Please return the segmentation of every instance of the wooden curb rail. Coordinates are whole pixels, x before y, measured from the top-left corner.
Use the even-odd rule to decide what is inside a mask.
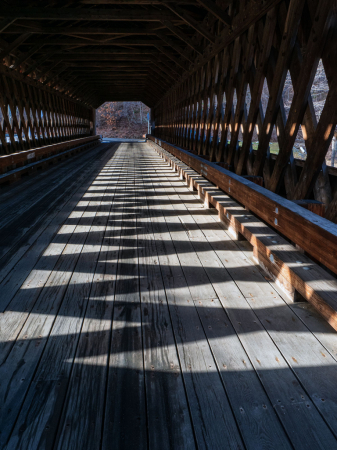
[[[29,174],[33,171],[51,163],[56,159],[68,157],[74,151],[77,153],[87,149],[100,142],[100,135],[88,137],[66,141],[59,143],[16,153],[8,155],[0,156],[0,184],[6,184],[17,181],[24,175]]]
[[[99,135],[94,136],[88,136],[88,137],[70,140],[37,148],[10,154],[8,155],[0,156],[0,173],[5,173],[11,170],[25,165],[29,163],[35,162],[43,158],[49,157],[56,154],[80,145],[95,141],[100,139]]]
[[[207,205],[212,204],[218,211],[221,220],[225,222],[238,238],[240,234],[252,244],[255,258],[258,262],[280,286],[292,295],[299,293],[305,300],[309,301],[330,324],[337,331],[337,280],[325,270],[297,249],[275,231],[250,212],[253,208],[249,207],[249,211],[232,198],[239,190],[240,177],[214,165],[195,155],[149,136],[149,140],[155,144],[155,150],[177,171],[185,178],[190,187],[196,189]],[[293,222],[297,213],[307,227],[297,230],[303,233],[314,232],[320,226],[315,223],[313,227],[306,223],[313,215],[313,220],[323,223],[328,222],[329,229],[337,226],[304,209],[296,205],[291,202],[271,193],[273,198],[268,200],[273,203],[273,212],[275,217],[275,208],[280,209],[276,216],[280,221],[279,227],[274,227],[282,233],[286,234],[280,227],[288,222],[283,217],[287,210],[288,202]],[[252,190],[253,194],[247,197],[250,206],[256,204],[255,209],[260,212],[258,201],[263,202],[264,191],[269,195],[269,191],[243,179],[242,184],[246,191]],[[221,180],[221,173],[225,176],[225,185],[229,191],[227,196],[219,185]],[[214,172],[209,169],[218,170],[220,174],[216,176],[217,186],[208,181]],[[329,231],[325,230],[326,252],[331,252],[332,245],[327,243]],[[191,168],[190,164],[184,164],[183,158],[199,168],[200,172]],[[281,204],[276,202],[278,198],[282,200]],[[294,243],[294,236],[289,237]],[[175,157],[173,152],[180,156]],[[266,211],[266,207],[261,210]]]
[[[315,214],[276,194],[247,180],[242,177],[200,157],[166,142],[148,135],[148,139],[156,143],[193,169],[240,203],[304,250],[311,256],[337,274],[337,225]]]

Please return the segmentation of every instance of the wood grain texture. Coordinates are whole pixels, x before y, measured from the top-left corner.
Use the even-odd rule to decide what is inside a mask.
[[[317,448],[327,450],[336,447],[336,400],[334,391],[337,356],[337,333],[307,304],[291,302],[251,259],[243,242],[232,238],[214,209],[208,209],[209,201],[228,202],[227,209],[241,221],[241,211],[225,194],[221,194],[202,176],[175,158],[170,163],[147,144],[125,143],[116,148],[106,149],[95,163],[88,159],[91,169],[74,178],[78,188],[72,195],[65,191],[56,211],[48,212],[45,223],[32,225],[36,239],[27,239],[24,255],[13,250],[11,271],[1,273],[9,300],[0,318],[1,359],[0,376],[1,449],[102,449],[159,448],[260,449]],[[260,231],[262,241],[267,240],[268,234],[261,224],[252,221],[249,226]],[[193,189],[197,181],[201,185],[199,192]],[[25,192],[17,187],[13,190],[23,196]],[[34,185],[27,179],[27,191]]]

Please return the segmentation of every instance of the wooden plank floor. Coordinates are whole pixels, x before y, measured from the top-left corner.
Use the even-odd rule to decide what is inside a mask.
[[[206,209],[195,194],[146,143],[124,143],[102,146],[0,194],[0,449],[38,450],[43,449],[129,449],[337,449],[337,333],[305,303],[290,303],[252,262],[249,248],[229,236],[212,209]]]

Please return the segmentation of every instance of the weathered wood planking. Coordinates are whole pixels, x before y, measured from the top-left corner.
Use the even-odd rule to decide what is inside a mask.
[[[17,419],[17,426],[11,434],[10,445],[28,446],[28,442],[38,441],[48,449],[48,435],[54,439],[71,369],[68,359],[72,359],[77,346],[78,332],[81,328],[96,262],[95,256],[100,248],[100,234],[90,233],[91,227],[100,226],[100,221],[107,220],[106,216],[100,217],[100,213],[105,207],[100,189],[94,185],[85,193],[80,204],[79,219],[66,246],[56,243],[54,251],[58,257],[56,265],[47,272],[48,277],[43,286],[26,286],[31,297],[37,296],[32,311],[18,337],[15,346],[0,369],[5,374],[8,381],[21,376],[20,389],[13,393],[14,397],[8,392],[6,383],[1,385],[2,397],[6,399],[2,405],[2,420],[9,426],[2,429],[2,443],[8,438],[13,423],[10,419],[20,413]],[[31,413],[35,422],[30,427],[22,426]],[[22,295],[21,304],[28,299],[23,295],[24,291],[20,290],[18,295]],[[45,397],[49,397],[49,403],[44,405]],[[99,192],[95,198],[95,190]],[[38,415],[33,414],[39,409]],[[19,363],[26,360],[26,364]]]
[[[268,447],[268,442],[281,448],[290,448],[288,439],[283,430],[252,366],[250,366],[249,358],[236,335],[224,310],[217,296],[235,296],[242,297],[241,292],[204,236],[205,231],[213,235],[213,226],[209,227],[210,221],[207,211],[203,209],[201,204],[192,203],[192,207],[186,209],[191,195],[186,195],[186,187],[181,183],[176,182],[177,178],[172,176],[171,171],[167,170],[166,174],[161,172],[156,175],[163,180],[161,185],[162,191],[166,193],[171,203],[165,207],[166,217],[183,218],[180,226],[182,237],[189,245],[188,257],[194,253],[193,268],[195,276],[191,276],[186,268],[183,249],[177,250],[180,261],[188,284],[190,289],[199,288],[202,281],[199,274],[202,270],[208,278],[207,282],[218,293],[209,298],[198,295],[194,300],[195,306],[197,310],[217,364],[218,369],[224,382],[226,391],[247,448],[259,448]],[[224,239],[225,234],[215,222],[214,227],[219,229]],[[254,267],[250,263],[250,267],[254,272]],[[168,213],[175,210],[175,215]]]
[[[35,242],[26,244],[29,248],[23,256],[18,251],[18,258],[13,258],[13,267],[0,285],[1,293],[1,307],[4,312],[0,317],[1,357],[0,362],[4,361],[15,342],[17,336],[39,297],[44,286],[58,262],[60,256],[72,236],[84,213],[89,206],[89,202],[82,199],[88,187],[86,182],[70,204],[66,204],[63,210],[59,213],[60,219],[65,222],[52,221],[51,229],[40,230],[41,234]],[[103,163],[98,161],[93,167],[94,175],[91,182],[97,174],[97,167]]]
[[[224,238],[224,233],[220,227],[209,227],[209,217],[202,220],[202,215],[196,214],[195,219],[199,226],[200,230],[194,230],[193,221],[189,220],[190,228],[186,234],[190,240],[213,285],[217,286],[217,295],[230,307],[231,302],[236,303],[244,296],[258,317],[262,316],[261,323],[266,327],[284,358],[283,365],[287,362],[299,378],[303,386],[309,394],[313,402],[321,412],[328,424],[333,430],[335,420],[334,413],[328,411],[329,405],[322,411],[322,403],[325,407],[326,392],[330,390],[335,381],[336,363],[328,353],[294,314],[292,316],[290,310],[260,275],[260,280],[255,276],[255,280],[251,280],[254,292],[261,293],[255,297],[250,286],[245,287],[250,280],[247,272],[243,274],[235,272],[232,268],[245,266],[256,272],[256,268],[246,263],[240,252],[236,252],[232,247],[230,253],[226,248],[226,242],[221,242]],[[219,257],[224,268],[229,265],[228,271],[235,283],[228,280],[223,272],[222,276],[216,276],[211,268],[216,262]],[[317,395],[317,388],[313,390],[311,383],[316,387],[318,372],[316,367],[326,367],[327,375],[323,384],[321,394]],[[212,257],[207,256],[207,248],[213,245],[216,254]],[[216,300],[205,301],[197,302],[201,305],[206,302],[214,309]],[[173,203],[173,209],[184,208],[184,198],[180,204]],[[289,423],[286,429],[293,442],[294,441]],[[179,186],[174,182],[172,186],[175,192],[179,193]],[[316,413],[312,413],[312,424],[316,414],[317,420],[322,421]],[[210,243],[200,237],[201,230]],[[250,431],[246,423],[243,433]],[[302,444],[304,449],[309,444],[309,440]],[[204,308],[200,306],[200,314],[204,315]],[[193,209],[189,209],[192,218],[195,213]],[[248,442],[252,443],[254,435],[249,437]],[[228,389],[230,399],[233,389]],[[263,441],[267,437],[262,434],[260,437]],[[236,262],[241,257],[241,264]],[[248,363],[243,358],[244,366]],[[226,366],[226,373],[231,368]],[[311,369],[309,361],[314,365]],[[287,444],[282,443],[281,449]],[[231,340],[231,349],[234,344]],[[332,403],[337,404],[333,398]],[[216,319],[219,320],[219,312]],[[308,424],[303,423],[304,428]],[[234,244],[233,240],[228,243]],[[275,436],[274,430],[271,435]],[[266,409],[266,404],[262,407]],[[270,420],[268,424],[270,428]]]
[[[155,206],[151,211],[153,215],[152,219],[156,236],[156,244],[166,293],[170,309],[173,326],[176,338],[187,395],[191,411],[192,420],[198,445],[207,448],[222,448],[224,444],[230,448],[243,448],[241,437],[237,431],[233,415],[210,349],[203,341],[205,337],[202,326],[193,302],[193,295],[185,278],[178,255],[180,251],[175,246],[177,234],[175,232],[174,222],[166,223],[163,219],[163,213],[157,213],[165,209],[164,217],[167,217],[165,203],[163,206],[163,190],[153,186],[157,195]],[[180,220],[172,214],[173,221]],[[210,285],[211,292],[215,293]]]
[[[138,236],[139,278],[142,314],[142,322],[144,349],[144,362],[147,405],[149,448],[174,449],[178,448],[195,449],[195,440],[189,412],[189,407],[182,378],[179,357],[176,347],[163,281],[161,276],[160,263],[155,243],[156,237],[154,233],[149,210],[153,207],[153,197],[149,195],[153,190],[151,173],[148,167],[145,177],[139,169],[137,189],[141,192],[138,198],[140,206],[139,216],[137,220]],[[138,151],[136,158],[140,164],[140,168],[147,164],[142,151]]]
[[[38,180],[28,180],[22,185],[17,187],[3,195],[4,200],[1,212],[0,227],[1,231],[0,240],[0,280],[9,273],[14,263],[12,254],[15,253],[15,261],[26,252],[29,247],[44,230],[55,214],[62,210],[64,201],[80,186],[83,188],[83,181],[93,171],[97,170],[106,158],[106,151],[109,146],[104,145],[99,149],[92,151],[81,161],[75,160],[67,165],[60,167]]]
[[[198,448],[221,449],[292,448],[305,449],[313,447],[327,450],[336,447],[336,401],[333,387],[337,361],[337,334],[309,307],[284,301],[255,264],[240,249],[241,243],[232,239],[213,209],[208,209],[212,185],[205,180],[199,196],[193,189],[192,178],[202,184],[202,177],[177,160],[171,166],[146,144],[124,145],[115,152],[109,150],[84,178],[78,178],[78,190],[72,198],[66,196],[58,214],[51,217],[50,226],[62,225],[57,234],[47,233],[44,239],[32,241],[26,251],[27,258],[13,256],[13,270],[27,275],[20,289],[12,283],[13,295],[5,314],[0,317],[1,340],[9,338],[5,357],[0,361],[1,429],[1,449],[126,448]],[[1,327],[10,319],[13,329]],[[49,238],[50,243],[41,254],[42,246]]]
[[[110,345],[111,317],[113,313],[117,266],[119,253],[121,230],[121,220],[116,220],[116,217],[122,219],[122,212],[114,200],[123,194],[122,182],[123,172],[122,167],[118,168],[118,164],[122,162],[122,155],[106,165],[97,184],[108,191],[107,199],[102,195],[105,208],[103,226],[99,227],[95,226],[94,233],[104,232],[85,316],[74,361],[62,415],[60,421],[55,447],[60,449],[69,448],[75,445],[79,448],[101,449],[102,431],[104,419],[104,408],[107,395],[106,388],[109,349]]]
[[[103,437],[103,449],[135,448],[146,449],[148,445],[148,438],[146,426],[146,407],[142,331],[142,327],[138,265],[138,251],[137,247],[138,235],[137,225],[138,209],[138,194],[135,186],[136,170],[134,157],[128,152],[125,159],[125,170],[121,179],[125,184],[124,201],[118,206],[122,211],[120,250],[117,273],[118,280],[115,295],[115,305],[113,313],[106,400],[106,404]]]

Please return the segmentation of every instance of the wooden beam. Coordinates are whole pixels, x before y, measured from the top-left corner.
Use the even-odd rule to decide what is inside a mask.
[[[326,154],[330,146],[334,133],[337,121],[337,84],[335,79],[333,84],[330,88],[314,137],[312,144],[313,151],[308,154],[307,158],[294,193],[293,198],[299,200],[307,197],[325,160]]]
[[[92,68],[83,68],[75,67],[71,68],[72,72],[80,74],[83,76],[92,76],[97,78],[106,76],[116,73],[121,75],[129,73],[140,74],[144,73],[148,73],[149,67],[137,67],[135,68],[131,66],[129,67],[121,67],[123,68],[116,67],[102,68],[98,69]]]
[[[55,72],[48,77],[43,83],[44,85],[48,85],[49,83],[63,72],[67,70],[68,67],[64,66],[60,68]]]
[[[17,153],[9,155],[4,156],[0,156],[0,174],[6,174],[7,168],[11,166],[22,167],[22,171],[25,170],[24,166],[29,162],[31,163],[60,153],[75,147],[94,142],[99,140],[99,136],[92,136],[83,138],[70,140],[63,142],[50,145],[36,149],[21,151]],[[14,174],[9,174],[7,178],[2,178],[1,183],[7,182],[12,179],[14,181],[18,178],[12,175]]]
[[[193,62],[193,58],[192,58],[185,53],[184,49],[183,49],[178,45],[168,36],[164,33],[160,31],[157,31],[156,33],[159,38],[169,46],[181,55],[182,57],[190,62]]]
[[[197,0],[197,2],[201,5],[208,11],[211,13],[218,19],[226,25],[229,26],[231,25],[231,18],[226,11],[219,7],[214,1],[210,0]]]
[[[175,64],[182,68],[184,70],[186,70],[186,67],[184,63],[179,60],[174,54],[161,45],[156,45],[156,48],[162,53],[170,59],[175,62]]]
[[[165,26],[174,34],[185,43],[194,50],[201,55],[202,55],[202,51],[199,47],[199,46],[193,43],[192,39],[191,39],[178,27],[174,25],[171,21],[167,20],[162,20],[161,23]]]
[[[337,253],[337,229],[336,225],[297,205],[293,202],[283,198],[217,165],[180,148],[166,142],[158,140],[163,148],[204,176],[212,183],[228,194],[282,234],[298,245],[318,261],[335,273],[337,273],[336,257]],[[149,137],[154,141],[155,137]]]
[[[58,53],[58,50],[54,50],[56,51],[49,53],[43,57],[36,61],[30,66],[26,70],[23,75],[26,76],[33,72],[33,71],[41,66],[45,61],[49,59],[57,53]]]
[[[162,0],[80,0],[79,3],[83,4],[94,5],[162,5]],[[190,5],[194,6],[195,2],[195,0],[166,0],[167,2]]]
[[[277,190],[282,175],[287,164],[295,142],[297,134],[305,112],[310,91],[317,68],[319,60],[319,50],[323,48],[329,28],[329,21],[327,20],[332,11],[330,2],[323,2],[318,4],[316,14],[317,20],[313,24],[303,60],[298,81],[294,87],[294,98],[289,113],[285,129],[286,139],[282,151],[278,155],[268,188],[274,192]]]
[[[244,32],[254,23],[261,19],[263,17],[282,0],[270,0],[267,2],[264,0],[249,0],[246,6],[245,13],[244,15],[238,14],[233,20],[231,27],[226,27],[216,39],[216,44],[207,46],[203,53],[204,56],[200,56],[195,60],[193,65],[189,71],[185,72],[179,82],[174,86],[165,94],[164,98],[170,95],[172,91],[176,89],[179,84],[183,83],[185,79],[189,77],[194,72],[205,65],[210,60],[226,47]]]
[[[292,0],[290,3],[281,41],[278,57],[276,64],[275,71],[269,97],[264,121],[259,142],[259,146],[254,161],[253,174],[258,175],[262,172],[263,162],[268,149],[270,138],[277,118],[283,91],[288,68],[289,68],[291,55],[294,48],[297,33],[304,6],[305,0]]]
[[[193,28],[201,35],[207,39],[210,42],[214,44],[215,42],[215,37],[196,20],[192,17],[184,10],[178,6],[175,5],[169,2],[165,1],[165,5],[174,13],[179,17],[187,24]]]
[[[14,18],[7,18],[0,21],[0,33],[6,30],[11,24],[15,22],[16,19]]]
[[[89,55],[87,56],[96,55],[132,55],[130,56],[139,55],[149,55],[158,54],[158,52],[153,46],[149,48],[145,48],[139,47],[134,49],[130,48],[122,48],[118,46],[110,48],[101,48],[98,44],[96,49],[91,46],[85,48],[81,48],[74,50],[68,51],[70,50],[65,49],[59,54],[70,56]]]
[[[35,34],[47,34],[52,35],[54,34],[71,36],[86,35],[112,35],[116,36],[123,35],[155,35],[158,27],[145,26],[147,27],[132,27],[128,25],[124,26],[104,27],[95,27],[89,26],[85,27],[71,26],[65,26],[59,27],[42,25],[40,26],[34,26],[34,28],[30,28],[30,33]],[[5,30],[4,34],[21,34],[26,32],[28,28],[21,26],[14,26]],[[95,41],[95,45],[100,45],[100,41]],[[87,42],[81,41],[82,45]]]
[[[80,61],[109,61],[113,62],[122,61],[152,61],[156,55],[152,54],[143,54],[125,55],[121,54],[115,55],[87,54],[89,55],[81,54],[71,54],[63,53],[58,55],[55,59],[67,61],[75,61],[73,62]]]
[[[40,50],[44,45],[44,43],[39,43],[31,48],[28,52],[24,53],[21,54],[15,61],[15,62],[11,68],[14,69],[15,69],[25,62],[28,59]]]
[[[8,7],[4,6],[0,6],[0,17],[5,19],[30,20],[60,20],[83,21],[147,21],[159,21],[169,19],[174,19],[173,15],[167,12],[163,12],[158,10],[145,10],[141,8],[115,9],[111,10],[105,9],[73,8],[52,8],[16,7],[14,6]]]
[[[20,36],[16,39],[4,49],[3,50],[0,54],[0,60],[1,60],[11,53],[13,51],[23,42],[28,39],[31,35],[31,33],[26,33]]]
[[[88,38],[84,40],[76,37],[55,37],[52,39],[48,39],[44,40],[44,46],[50,46],[67,47],[76,45],[101,47],[112,46],[123,49],[126,45],[129,49],[129,46],[136,47],[150,46],[161,45],[163,40],[154,38],[150,39],[138,38],[131,37],[131,39],[125,38],[119,38],[113,41],[106,40],[106,38],[102,39],[96,39]],[[35,39],[34,42],[27,43],[25,42],[22,44],[23,46],[28,45],[40,44],[40,37],[39,40]],[[48,31],[46,27],[46,34]],[[157,34],[157,31],[154,33]]]
[[[260,112],[261,102],[261,97],[271,49],[277,21],[276,20],[276,10],[272,10],[268,12],[263,31],[261,50],[257,56],[256,69],[253,84],[251,91],[251,103],[248,118],[244,128],[244,137],[242,147],[236,169],[237,173],[241,174],[245,168],[252,140],[255,127],[259,116],[261,116]]]
[[[180,77],[180,73],[178,68],[167,60],[164,56],[160,55],[159,55],[157,59],[158,63],[154,62],[151,67],[151,70],[155,67],[160,70],[161,70],[170,78],[174,81],[179,77]]]

